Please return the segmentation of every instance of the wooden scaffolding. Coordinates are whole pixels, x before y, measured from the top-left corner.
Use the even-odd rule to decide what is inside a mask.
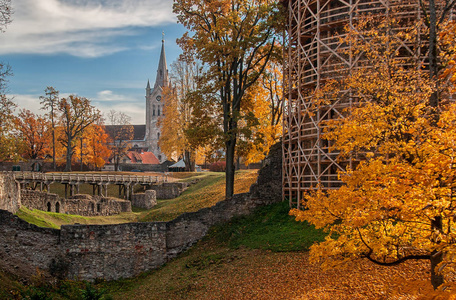
[[[351,107],[356,100],[348,94],[334,101],[328,106],[315,106],[312,97],[312,91],[320,87],[329,79],[337,79],[363,63],[362,58],[342,54],[350,45],[340,43],[339,36],[344,36],[344,26],[348,25],[352,26],[359,16],[365,14],[382,14],[400,6],[400,18],[406,18],[413,22],[419,19],[421,12],[418,0],[289,0],[283,2],[287,7],[288,17],[287,30],[288,35],[286,49],[284,87],[287,103],[284,110],[283,157],[283,197],[289,201],[291,207],[300,208],[305,193],[319,185],[324,189],[332,189],[340,187],[341,183],[338,179],[338,171],[351,164],[350,160],[337,160],[338,153],[328,151],[331,143],[321,138],[325,120],[343,117],[345,109]],[[425,56],[420,51],[420,47],[408,47],[404,44],[404,50],[422,64]]]

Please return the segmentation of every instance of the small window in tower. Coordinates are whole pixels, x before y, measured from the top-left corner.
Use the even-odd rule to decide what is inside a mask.
[[[157,110],[157,115],[160,116],[160,107],[158,107]]]
[[[157,138],[160,139],[160,133],[157,133]]]
[[[155,116],[155,105],[153,105],[153,111],[152,115]]]
[[[161,69],[160,71],[160,75],[162,78],[163,74],[163,71]]]

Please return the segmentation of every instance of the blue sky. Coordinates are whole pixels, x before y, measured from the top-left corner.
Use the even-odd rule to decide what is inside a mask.
[[[172,12],[173,0],[13,0],[13,21],[0,36],[0,61],[11,64],[14,75],[8,79],[9,94],[20,108],[25,108],[37,113],[44,113],[40,110],[39,96],[44,95],[44,89],[48,86],[54,86],[64,97],[70,94],[75,94],[89,98],[95,106],[105,113],[111,109],[124,112],[131,116],[133,124],[145,124],[145,89],[148,78],[154,84],[161,47],[162,33],[165,32],[165,47],[168,66],[176,60],[181,51],[175,41],[185,32],[185,28],[177,22],[176,16]]]

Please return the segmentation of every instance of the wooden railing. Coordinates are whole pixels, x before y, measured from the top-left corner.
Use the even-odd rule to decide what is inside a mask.
[[[112,184],[124,184],[128,183],[141,184],[150,184],[162,182],[167,182],[167,175],[157,175],[153,176],[143,175],[123,175],[88,173],[48,173],[26,172],[12,172],[15,179],[19,181],[24,181],[45,182],[49,183],[53,182],[68,183],[89,183]]]

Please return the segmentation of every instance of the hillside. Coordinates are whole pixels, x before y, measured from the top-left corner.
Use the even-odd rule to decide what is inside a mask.
[[[150,271],[135,278],[109,282],[98,282],[94,284],[66,281],[48,284],[38,275],[29,285],[24,285],[4,273],[0,273],[0,299],[172,299],[348,299],[450,299],[451,293],[433,293],[428,278],[428,264],[420,262],[410,262],[396,267],[380,267],[365,260],[359,260],[337,269],[323,270],[319,265],[309,262],[307,251],[314,241],[322,240],[326,234],[304,223],[297,222],[289,216],[287,203],[280,203],[258,209],[253,215],[236,219],[227,224],[213,227],[209,235],[189,250],[157,270]],[[215,201],[219,194],[214,193],[223,185],[223,178],[212,175],[200,181],[180,197],[180,206],[178,200],[169,202],[157,208],[157,213],[147,212],[135,212],[136,218],[149,219],[169,218],[177,209],[197,209],[210,204],[209,198]],[[255,176],[255,172],[243,172],[238,175],[238,185],[248,189]]]
[[[201,173],[176,173],[176,180],[189,181],[197,181],[197,183],[192,185],[181,195],[174,199],[162,200],[158,199],[158,204],[150,210],[138,209],[133,207],[133,212],[109,216],[85,217],[81,216],[47,212],[36,210],[30,210],[26,208],[21,208],[17,215],[24,220],[41,227],[60,228],[61,225],[73,224],[77,223],[82,224],[113,224],[133,222],[166,221],[171,220],[185,212],[193,212],[205,207],[209,207],[224,199],[224,195],[225,191],[224,186],[225,180],[224,173],[210,172],[203,172]],[[236,173],[235,193],[241,193],[248,192],[250,186],[256,181],[257,175],[257,170],[241,170]],[[59,184],[55,184],[51,190],[56,193],[64,195],[63,185]],[[90,186],[81,188],[81,192],[91,193]],[[113,184],[112,188],[117,188]]]

